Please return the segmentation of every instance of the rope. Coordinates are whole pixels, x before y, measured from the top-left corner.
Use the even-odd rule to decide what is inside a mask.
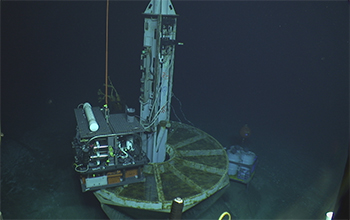
[[[109,0],[107,0],[106,13],[106,52],[105,69],[105,107],[108,108],[108,32],[109,10]]]

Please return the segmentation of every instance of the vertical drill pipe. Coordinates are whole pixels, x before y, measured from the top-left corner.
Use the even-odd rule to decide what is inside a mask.
[[[184,206],[183,200],[179,197],[178,197],[173,200],[170,214],[170,218],[168,219],[173,220],[180,220],[182,215],[183,206]]]
[[[108,32],[109,10],[109,0],[107,0],[106,15],[106,53],[105,70],[105,103],[106,109],[108,106]]]

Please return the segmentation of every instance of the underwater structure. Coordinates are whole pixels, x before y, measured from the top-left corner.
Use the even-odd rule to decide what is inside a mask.
[[[136,116],[135,109],[127,107],[123,113],[111,114],[108,107],[106,82],[106,104],[102,107],[93,107],[88,103],[81,104],[74,110],[77,123],[77,131],[73,143],[73,147],[75,151],[75,171],[79,173],[82,192],[93,191],[107,215],[111,218],[115,215],[114,211],[122,211],[133,217],[137,218],[141,215],[140,211],[148,212],[169,213],[173,200],[177,197],[181,197],[184,202],[183,211],[187,211],[207,198],[220,196],[229,183],[228,170],[228,157],[226,151],[219,142],[211,136],[197,128],[186,124],[170,120],[175,47],[179,44],[176,39],[177,15],[170,0],[151,0],[145,11],[143,49],[141,55],[141,78],[140,115]]]

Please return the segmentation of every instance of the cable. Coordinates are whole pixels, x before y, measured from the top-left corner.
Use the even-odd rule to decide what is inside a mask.
[[[78,164],[74,164],[75,168],[74,168],[76,172],[83,173],[87,172],[89,170],[89,166],[87,166],[85,170],[79,170],[80,167],[84,165],[83,164],[79,164],[78,166]]]
[[[156,121],[158,117],[161,112],[162,111],[163,111],[166,106],[168,102],[166,103],[164,103],[166,104],[162,106],[155,115],[152,120],[150,120],[149,124],[146,126],[143,125],[145,130],[146,129],[147,129],[151,127]]]
[[[107,109],[108,105],[108,33],[109,11],[109,0],[107,0],[106,13],[106,52],[105,69],[105,106]]]
[[[161,86],[158,86],[157,91],[154,96],[153,98],[153,102],[151,110],[149,114],[151,116],[152,116],[154,111],[155,111],[155,108],[159,101],[158,96],[159,92],[160,94]],[[154,119],[150,120],[151,121]]]
[[[180,100],[178,100],[180,99],[176,97],[174,93],[172,93],[172,96],[178,101],[180,110],[181,113],[186,122],[187,122],[191,125],[194,126],[194,124],[186,118],[186,117],[182,109],[182,104]],[[177,115],[176,117],[178,118]]]
[[[179,118],[176,112],[174,107],[173,106],[172,104],[171,106],[171,110],[172,108],[173,113],[177,119],[178,121],[182,123],[181,119]]]

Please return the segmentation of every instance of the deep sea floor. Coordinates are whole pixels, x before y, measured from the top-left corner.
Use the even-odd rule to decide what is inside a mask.
[[[341,179],[347,153],[339,149],[332,158],[327,159],[312,151],[299,151],[287,137],[280,136],[271,138],[271,131],[265,130],[266,134],[262,133],[258,134],[251,145],[251,150],[258,155],[259,161],[255,175],[248,186],[232,181],[223,196],[209,209],[199,215],[198,219],[218,219],[223,212],[228,211],[234,219],[323,219],[326,211],[332,210]],[[102,210],[97,199],[90,193],[82,193],[78,179],[72,165],[73,161],[73,153],[70,142],[74,134],[74,129],[65,130],[59,129],[65,126],[64,122],[59,123],[48,120],[44,125],[25,132],[16,139],[5,135],[2,140],[1,155],[1,210],[5,219],[106,219],[107,217]],[[212,136],[223,142],[222,133],[218,132]],[[209,133],[210,128],[203,128]]]

